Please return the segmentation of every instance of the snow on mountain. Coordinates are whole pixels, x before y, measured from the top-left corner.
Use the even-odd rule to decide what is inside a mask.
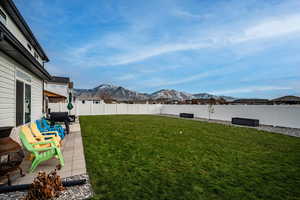
[[[92,89],[75,89],[75,96],[76,96],[80,99],[90,98],[91,99],[107,99],[126,100],[141,100],[146,99],[149,97],[147,95],[126,89],[120,86],[116,86],[108,84],[102,84]]]
[[[217,99],[221,98],[219,97],[218,96],[206,93],[197,93],[199,94],[195,94],[194,93],[193,98],[198,99],[208,99],[215,98],[213,99]]]
[[[217,99],[223,98],[226,100],[231,101],[235,99],[233,97],[223,96],[218,96],[206,93],[202,93],[192,94],[180,91],[175,90],[163,89],[155,92],[151,94],[141,93],[127,89],[123,87],[109,84],[102,84],[92,89],[74,89],[74,95],[80,99],[105,99],[126,100],[124,101],[133,100],[143,100],[150,99],[154,100],[158,99],[179,100],[179,101],[193,99],[208,99],[212,98]]]
[[[174,90],[171,90],[163,89],[153,93],[150,95],[151,99],[163,99],[180,100],[184,100],[191,99],[193,95],[188,93],[178,91]]]

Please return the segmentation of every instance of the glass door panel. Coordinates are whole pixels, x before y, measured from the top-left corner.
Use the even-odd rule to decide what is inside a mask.
[[[31,121],[31,86],[27,84],[25,84],[25,106],[24,104],[25,108],[25,123],[27,123]]]
[[[24,83],[20,81],[17,80],[16,83],[16,126],[22,125],[24,122]]]

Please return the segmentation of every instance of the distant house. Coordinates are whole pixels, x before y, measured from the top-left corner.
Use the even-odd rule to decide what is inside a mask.
[[[43,89],[44,81],[49,81],[51,77],[44,67],[44,63],[49,61],[47,56],[12,0],[1,0],[0,3],[0,126],[18,126],[42,117],[43,113]]]
[[[267,99],[259,99],[251,98],[253,99],[248,98],[250,99],[237,99],[231,102],[231,104],[239,104],[254,105],[262,105],[271,104],[271,102]]]
[[[66,102],[70,92],[73,93],[73,84],[68,77],[64,77],[52,76],[50,80],[46,82],[45,83],[44,90],[44,94],[48,99],[50,104],[51,103]]]
[[[130,103],[135,104],[149,104],[149,101],[147,100],[134,100],[132,101],[128,101],[129,104],[132,104]]]
[[[100,104],[105,104],[105,101],[99,97],[79,97],[81,98],[76,98],[76,99],[77,102],[81,102],[83,104],[87,103]]]
[[[118,103],[117,100],[113,99],[104,99],[103,102],[107,104],[117,104]]]
[[[291,96],[291,95],[289,96],[285,96],[281,97],[271,100],[274,104],[300,104],[300,97],[296,96]]]
[[[172,100],[168,98],[158,98],[156,99],[151,99],[147,100],[149,104],[170,104],[168,103]]]
[[[202,98],[200,99],[196,99],[188,100],[188,104],[195,104],[199,105],[212,104],[224,104],[228,103],[223,99],[222,98],[218,99],[212,98],[206,99]]]
[[[171,104],[180,104],[182,102],[179,100],[172,100],[167,103]]]
[[[191,100],[184,100],[183,104],[192,104],[194,102]]]

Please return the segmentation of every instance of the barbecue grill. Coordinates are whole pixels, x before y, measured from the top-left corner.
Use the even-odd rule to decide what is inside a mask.
[[[49,119],[51,123],[51,126],[54,126],[55,122],[63,122],[65,125],[66,129],[66,133],[69,134],[69,126],[70,120],[68,114],[68,112],[51,112],[50,115],[50,119]]]
[[[9,137],[11,131],[13,127],[0,127],[0,177],[6,176],[8,180],[8,185],[11,185],[10,176],[10,172],[14,171],[18,169],[20,170],[20,174],[21,176],[25,176],[23,173],[22,169],[20,166],[24,158],[24,152],[19,144],[13,140]]]

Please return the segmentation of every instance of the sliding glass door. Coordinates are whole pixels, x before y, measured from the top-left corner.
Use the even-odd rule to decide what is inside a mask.
[[[16,126],[18,126],[24,124],[24,83],[18,80],[16,82]]]
[[[16,75],[16,79],[17,77],[16,84],[16,126],[18,126],[27,123],[31,121],[31,77],[23,72],[17,70]]]

